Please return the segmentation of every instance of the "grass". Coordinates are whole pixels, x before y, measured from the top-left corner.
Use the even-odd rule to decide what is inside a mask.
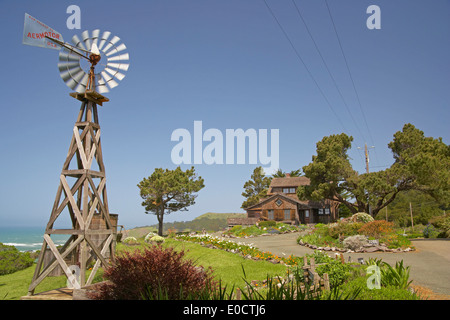
[[[201,265],[206,268],[212,267],[217,280],[221,280],[223,284],[230,288],[233,286],[237,287],[245,285],[243,269],[244,267],[247,281],[256,280],[265,280],[268,274],[285,276],[286,272],[286,266],[279,264],[274,264],[263,260],[256,261],[244,258],[236,254],[222,250],[206,248],[198,244],[170,239],[166,239],[163,246],[170,246],[177,250],[184,250],[186,253],[186,258],[193,260],[197,265]],[[124,250],[128,251],[143,248],[143,245],[139,246],[126,246],[120,243],[117,247],[118,252]]]
[[[21,296],[24,296],[28,294],[28,288],[32,280],[36,264],[33,264],[33,266],[16,272],[11,274],[5,275],[0,276],[0,300],[19,300]],[[65,276],[60,276],[58,277],[47,277],[36,289],[35,293],[46,291],[57,288],[66,287],[66,280],[67,280]]]
[[[197,265],[201,265],[205,267],[212,267],[217,280],[221,279],[223,285],[227,285],[228,288],[235,287],[245,287],[245,282],[242,268],[244,268],[247,277],[247,281],[256,280],[265,280],[268,275],[286,275],[286,266],[279,264],[275,264],[265,261],[256,261],[247,259],[235,254],[221,250],[216,250],[205,248],[198,244],[178,241],[171,239],[166,239],[164,246],[172,246],[177,250],[186,250],[186,257],[195,261]],[[19,300],[21,296],[27,295],[29,286],[31,282],[36,265],[11,274],[0,276],[0,300]],[[35,293],[46,291],[66,286],[66,276],[60,276],[58,277],[47,277],[36,289]],[[144,248],[143,244],[135,246],[128,246],[119,243],[117,246],[117,252],[138,250]],[[101,280],[97,273],[96,279]]]

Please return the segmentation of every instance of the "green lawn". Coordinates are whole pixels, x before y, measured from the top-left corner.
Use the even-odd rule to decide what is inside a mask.
[[[265,261],[257,261],[246,259],[236,254],[216,249],[208,249],[198,244],[178,241],[170,239],[166,239],[164,246],[171,246],[178,250],[186,250],[186,257],[195,261],[197,265],[201,265],[205,267],[212,267],[217,280],[221,279],[223,287],[225,285],[230,289],[234,284],[235,288],[245,286],[244,275],[242,268],[243,267],[245,271],[247,281],[256,280],[262,280],[266,279],[267,275],[286,275],[286,266]],[[21,296],[25,296],[28,292],[28,288],[33,276],[35,265],[26,269],[7,275],[0,276],[0,300],[19,300]],[[36,288],[36,293],[66,286],[66,276],[48,277]],[[144,246],[126,246],[122,244],[117,244],[117,252],[128,250],[142,249]]]

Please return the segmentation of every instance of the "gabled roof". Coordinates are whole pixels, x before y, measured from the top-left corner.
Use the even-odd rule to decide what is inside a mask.
[[[271,182],[270,187],[297,187],[301,185],[309,185],[310,183],[310,179],[306,177],[302,176],[300,177],[288,177],[276,178],[272,178]]]
[[[288,201],[299,205],[302,206],[303,209],[308,209],[312,208],[308,205],[308,201],[300,201],[295,199],[291,197],[289,197],[282,193],[276,193],[262,200],[258,203],[248,207],[244,209],[246,210],[250,210],[259,206],[261,206],[266,203],[277,197],[282,198]]]

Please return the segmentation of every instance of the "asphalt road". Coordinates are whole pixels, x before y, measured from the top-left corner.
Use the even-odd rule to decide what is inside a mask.
[[[366,260],[370,258],[379,258],[393,266],[396,261],[403,260],[405,266],[410,266],[410,279],[413,280],[413,285],[418,285],[429,289],[436,293],[450,296],[450,241],[444,240],[413,240],[413,245],[416,249],[415,251],[399,253],[386,253],[382,252],[368,253],[343,253],[346,262],[350,256],[353,261],[358,261],[358,257]],[[268,251],[280,256],[288,255],[302,256],[308,253],[312,253],[314,250],[297,244],[296,240],[300,234],[296,232],[292,233],[248,238],[228,238],[226,239],[253,245],[263,251]],[[334,256],[334,252],[327,252],[330,256]]]

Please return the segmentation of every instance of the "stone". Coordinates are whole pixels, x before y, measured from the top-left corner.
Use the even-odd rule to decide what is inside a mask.
[[[381,251],[379,247],[377,246],[371,246],[373,247],[368,247],[364,248],[364,251],[368,253],[376,252],[377,251]]]

